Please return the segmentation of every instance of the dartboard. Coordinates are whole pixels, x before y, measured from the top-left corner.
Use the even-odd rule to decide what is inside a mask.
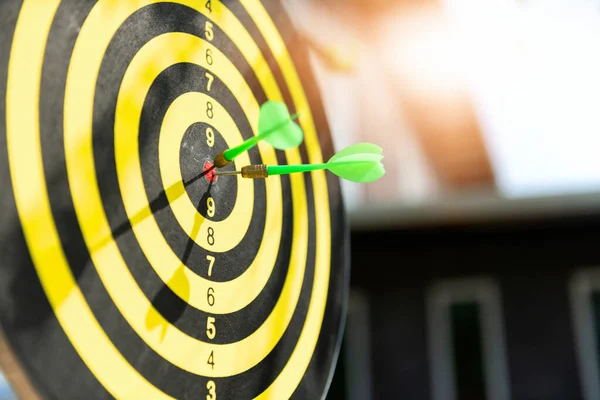
[[[224,171],[252,164],[278,165],[321,162],[334,154],[326,119],[311,72],[305,42],[278,1],[152,0],[7,0],[0,2],[0,324],[2,336],[17,363],[11,367],[40,398],[89,399],[176,399],[324,398],[339,351],[348,287],[348,239],[338,179],[322,171],[252,180],[214,174],[212,163],[216,155],[256,135],[260,106],[270,100],[280,101],[298,115],[305,141],[297,148],[280,152],[263,143],[236,158]]]

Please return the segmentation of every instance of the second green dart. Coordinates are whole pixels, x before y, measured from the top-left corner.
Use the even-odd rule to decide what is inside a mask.
[[[276,166],[268,166],[264,164],[244,166],[240,171],[219,171],[216,175],[227,176],[240,175],[245,178],[265,178],[272,175],[278,175],[327,169],[327,170],[344,179],[355,182],[364,183],[372,182],[377,180],[385,174],[385,170],[381,160],[383,159],[382,150],[379,146],[368,143],[360,143],[347,147],[334,155],[327,163],[317,164],[286,165]]]
[[[278,150],[285,150],[299,146],[303,140],[303,133],[301,129],[293,120],[299,116],[299,113],[290,116],[287,106],[283,103],[275,101],[268,101],[261,105],[258,124],[258,135],[250,138],[239,145],[224,151],[215,157],[214,162],[215,167],[220,168],[227,166],[239,155],[257,145],[259,141],[263,140]]]

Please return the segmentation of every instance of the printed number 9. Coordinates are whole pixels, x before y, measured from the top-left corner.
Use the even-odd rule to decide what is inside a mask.
[[[207,215],[210,217],[214,217],[216,210],[216,208],[214,200],[212,197],[208,197],[206,205],[207,205]]]
[[[206,129],[206,140],[207,144],[209,147],[213,147],[214,145],[214,131],[210,127]]]

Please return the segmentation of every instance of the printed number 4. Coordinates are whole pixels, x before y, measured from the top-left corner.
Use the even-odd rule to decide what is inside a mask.
[[[211,352],[208,359],[207,363],[209,366],[210,364],[213,370],[215,365],[214,360],[214,354],[212,350]]]

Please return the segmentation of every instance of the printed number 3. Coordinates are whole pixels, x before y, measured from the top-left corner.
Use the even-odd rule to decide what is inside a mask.
[[[208,393],[206,397],[207,400],[216,400],[216,385],[213,380],[209,381],[208,380],[207,385]]]

